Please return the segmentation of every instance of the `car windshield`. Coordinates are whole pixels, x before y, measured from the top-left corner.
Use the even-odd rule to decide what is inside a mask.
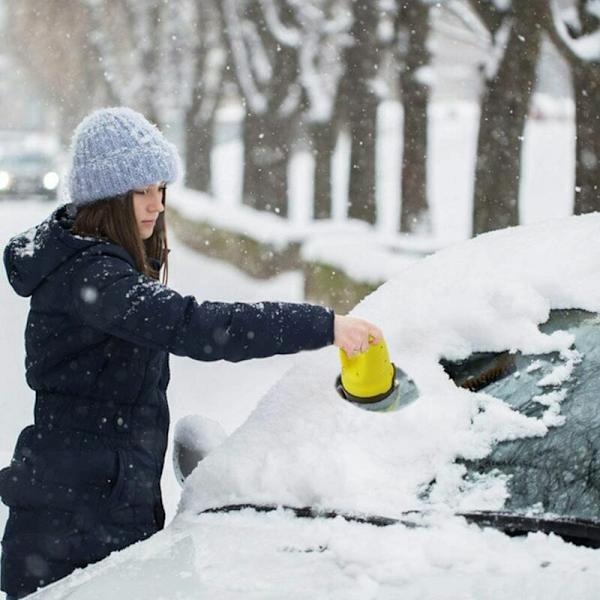
[[[510,495],[503,510],[521,514],[554,515],[558,518],[591,520],[600,524],[600,399],[600,315],[579,310],[556,310],[540,329],[549,334],[557,330],[569,331],[574,337],[574,353],[569,357],[553,354],[526,356],[519,353],[478,354],[458,363],[443,363],[446,370],[458,384],[477,389],[502,399],[524,415],[539,417],[555,404],[558,419],[543,437],[520,439],[499,443],[487,457],[480,460],[464,462],[472,479],[488,474],[501,473],[507,476]]]
[[[542,437],[529,437],[498,443],[487,457],[479,460],[461,461],[467,468],[467,480],[478,481],[489,475],[501,475],[507,478],[509,495],[501,511],[464,511],[459,513],[471,522],[500,529],[513,536],[535,531],[554,533],[571,542],[600,548],[600,415],[598,393],[600,389],[600,315],[580,310],[553,310],[548,321],[539,327],[546,334],[561,331],[570,333],[574,340],[573,348],[561,356],[557,353],[526,355],[517,352],[477,353],[461,361],[442,361],[442,366],[457,385],[502,399],[521,414],[544,420],[548,426],[548,432]],[[416,399],[418,392],[414,384],[400,371],[398,385],[406,405]],[[323,513],[307,507],[299,509],[289,508],[299,516],[356,518],[339,512]],[[245,505],[221,506],[205,512],[228,512],[250,507],[260,510],[274,510],[274,506]],[[386,525],[404,521],[377,515],[369,515],[361,520],[376,525]]]
[[[564,538],[595,547],[600,546],[600,413],[598,407],[600,356],[600,315],[582,310],[552,310],[547,322],[538,327],[547,336],[557,335],[563,341],[561,352],[527,355],[517,352],[476,353],[461,361],[442,361],[442,365],[456,384],[502,400],[514,410],[532,419],[536,426],[528,437],[515,437],[495,444],[488,455],[480,459],[457,459],[466,469],[465,479],[456,484],[466,492],[454,510],[472,522],[492,526],[514,535],[533,531],[552,532]],[[335,516],[345,512],[367,515],[366,522],[381,524],[408,510],[423,512],[440,501],[430,495],[436,491],[436,472],[432,470],[433,480],[420,479],[418,492],[420,503],[412,508],[408,502],[394,515],[382,501],[383,510],[355,506],[354,511],[350,508],[356,496],[352,495],[345,504],[335,499],[320,506],[332,508]],[[233,505],[227,501],[232,495],[216,490],[217,501],[207,502],[203,496],[196,502],[193,482],[187,489],[187,506],[201,514],[207,510],[225,512],[258,505],[253,503]],[[400,402],[393,410],[401,409],[408,404],[418,408],[419,391],[415,383],[402,372],[397,370]],[[324,516],[317,507],[295,503],[308,516]],[[245,424],[262,434],[265,425],[260,418]],[[263,496],[258,508],[267,508],[286,503],[273,497],[272,506]],[[215,464],[208,461],[198,474],[210,473]],[[492,502],[488,501],[487,485],[494,485]],[[472,402],[473,410],[487,403]]]

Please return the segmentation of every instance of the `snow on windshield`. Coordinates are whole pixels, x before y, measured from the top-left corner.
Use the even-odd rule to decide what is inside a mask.
[[[454,462],[458,458],[476,459],[487,455],[495,441],[545,435],[549,427],[561,425],[559,401],[550,403],[548,414],[538,419],[520,415],[499,399],[457,388],[439,365],[439,358],[461,359],[476,351],[518,350],[532,354],[559,351],[568,363],[572,335],[561,331],[545,336],[537,327],[548,318],[550,309],[577,308],[600,311],[600,215],[587,215],[525,227],[498,231],[449,248],[411,265],[360,303],[351,313],[371,320],[383,328],[392,361],[414,381],[420,391],[419,400],[395,413],[369,413],[342,401],[333,388],[339,369],[338,351],[332,347],[302,355],[295,367],[267,393],[247,421],[197,467],[186,483],[179,510],[199,512],[207,508],[245,502],[304,506],[389,515],[436,504],[452,511],[464,506],[492,509],[501,508],[507,496],[506,478],[490,475],[468,485],[463,481],[464,467]],[[568,366],[559,375],[568,377]]]

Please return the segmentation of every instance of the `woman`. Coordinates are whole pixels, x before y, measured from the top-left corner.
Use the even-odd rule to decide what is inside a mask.
[[[10,283],[18,294],[32,298],[25,335],[27,384],[35,391],[35,422],[20,433],[11,465],[0,472],[0,494],[10,510],[2,543],[2,589],[15,599],[163,529],[165,519],[160,487],[169,426],[166,392],[169,380],[168,353],[197,359],[237,361],[320,348],[332,343],[351,354],[367,349],[370,337],[378,341],[382,333],[367,321],[336,315],[330,310],[316,305],[266,302],[258,304],[199,302],[192,296],[183,297],[167,286],[167,240],[165,224],[165,187],[178,177],[179,163],[176,150],[141,114],[123,107],[98,110],[83,120],[74,133],[69,188],[72,203],[61,206],[37,227],[10,240],[3,255]]]

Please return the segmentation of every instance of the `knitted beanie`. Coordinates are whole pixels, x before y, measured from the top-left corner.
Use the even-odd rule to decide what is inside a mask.
[[[71,145],[72,163],[68,182],[71,201],[78,207],[97,200],[123,194],[133,189],[161,182],[171,183],[179,177],[181,163],[176,147],[167,141],[157,127],[153,125],[141,114],[127,107],[112,107],[98,110],[85,117],[75,130]]]

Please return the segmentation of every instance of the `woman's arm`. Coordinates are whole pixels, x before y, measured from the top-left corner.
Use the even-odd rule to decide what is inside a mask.
[[[334,342],[334,313],[329,309],[312,304],[273,302],[249,303],[197,302],[194,296],[182,296],[172,289],[134,269],[127,261],[110,255],[90,256],[83,259],[74,276],[72,294],[75,310],[83,322],[97,329],[137,344],[168,351],[174,354],[208,361],[222,359],[235,362],[243,360],[324,347]]]

